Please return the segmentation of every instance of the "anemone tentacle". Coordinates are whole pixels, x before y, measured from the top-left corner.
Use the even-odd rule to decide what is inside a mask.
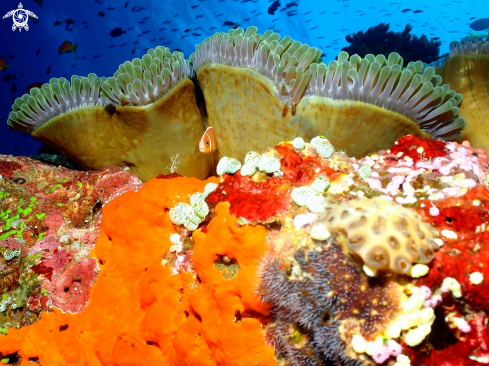
[[[458,117],[458,107],[462,100],[462,96],[449,89],[448,85],[440,86],[441,78],[436,75],[433,67],[428,67],[420,74],[423,67],[422,62],[411,62],[403,69],[403,59],[398,53],[391,53],[387,59],[382,55],[375,56],[370,54],[362,59],[357,55],[349,57],[348,53],[341,51],[337,60],[331,61],[328,66],[324,64],[313,64],[309,66],[312,73],[311,80],[304,92],[304,97],[313,96],[325,97],[335,100],[346,100],[359,101],[375,105],[379,107],[399,113],[416,122],[422,130],[428,133],[434,138],[454,139],[460,137],[460,132],[465,126],[464,120]]]
[[[450,56],[458,55],[481,54],[489,54],[489,46],[488,37],[487,33],[481,34],[473,33],[463,38],[460,42],[456,41],[451,42],[449,46],[450,50]]]
[[[263,34],[257,33],[258,27],[251,26],[247,28],[246,32],[241,28],[231,30],[227,33],[216,33],[196,46],[196,51],[190,56],[190,60],[196,73],[206,65],[214,63],[241,68],[251,69],[270,79],[277,88],[277,95],[282,101],[282,106],[288,105],[291,110],[295,110],[295,105],[299,102],[312,74],[308,69],[310,65],[318,61],[321,54],[320,50],[297,41],[293,41],[289,36],[283,37],[269,29]]]
[[[49,82],[45,84],[40,88],[33,88],[29,94],[25,94],[21,97],[16,99],[12,107],[7,123],[10,129],[22,132],[32,132],[51,119],[64,113],[79,107],[89,105],[104,105],[108,104],[107,100],[100,96],[101,85],[107,79],[91,73],[86,77],[74,75],[71,78],[71,83],[65,77],[57,78],[51,78]]]
[[[192,77],[193,71],[181,52],[175,51],[172,54],[167,47],[158,46],[154,49],[149,49],[147,53],[141,59],[135,58],[131,61],[127,61],[120,65],[117,71],[102,84],[102,96],[113,103],[123,105],[132,105],[136,106],[149,104],[161,98],[183,79]]]

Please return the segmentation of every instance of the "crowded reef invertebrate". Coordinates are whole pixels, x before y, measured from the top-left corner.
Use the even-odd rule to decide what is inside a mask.
[[[474,33],[465,37],[459,42],[455,41],[450,44],[450,57],[441,59],[432,65],[436,68],[436,73],[442,77],[451,87],[455,88],[458,92],[462,93],[464,101],[460,107],[460,116],[467,121],[467,127],[462,133],[462,138],[470,141],[474,146],[485,149],[489,149],[489,132],[487,118],[489,111],[489,102],[487,97],[489,89],[489,43],[487,39],[487,33],[478,34]]]
[[[183,362],[192,365],[323,365],[372,366],[380,363],[398,366],[421,365],[471,366],[487,357],[489,290],[488,250],[489,202],[487,156],[466,142],[462,144],[425,139],[410,135],[397,140],[390,148],[356,160],[337,150],[325,159],[318,148],[300,138],[283,142],[263,152],[249,152],[240,171],[231,163],[230,171],[205,182],[172,174],[135,185],[133,174],[122,191],[128,192],[104,205],[100,236],[92,253],[99,272],[85,308],[57,303],[81,313],[67,314],[55,307],[34,324],[17,329],[10,327],[6,336],[0,336],[0,358],[16,352],[24,364],[37,357],[40,365],[77,364],[169,364]],[[33,203],[22,202],[16,209],[0,212],[1,234],[17,239],[2,243],[10,252],[22,247],[20,256],[7,261],[0,255],[0,265],[12,268],[32,249],[16,240],[26,238],[33,228],[15,218],[36,209]],[[64,237],[52,242],[47,239],[33,245],[43,257],[34,270],[47,276],[58,258],[67,259]],[[64,267],[66,260],[53,267],[51,286],[45,280],[37,297],[53,299],[51,291],[94,268]],[[0,187],[7,187],[20,178],[12,158],[0,163]],[[24,301],[10,291],[0,299],[1,316],[17,314]],[[60,183],[43,189],[41,195],[71,194]],[[98,195],[117,194],[112,186],[97,184]],[[0,203],[18,204],[0,188]],[[84,305],[90,282],[81,275],[82,282],[70,287],[83,285]],[[325,205],[317,208],[307,200],[318,196]],[[252,175],[241,174],[247,164],[256,170]],[[24,187],[38,186],[39,182],[32,178]],[[326,146],[326,138],[313,140]],[[43,220],[44,214],[35,214],[36,220]],[[396,264],[396,256],[403,258],[401,265]]]
[[[93,170],[112,165],[128,167],[144,181],[163,173],[172,156],[179,153],[180,165],[178,170],[180,174],[204,178],[209,175],[211,161],[199,153],[197,145],[203,130],[202,119],[195,102],[194,87],[190,79],[192,72],[182,53],[176,51],[171,54],[168,48],[158,46],[150,50],[140,59],[136,58],[122,64],[111,78],[99,78],[94,73],[86,77],[73,76],[70,81],[63,78],[54,78],[40,88],[33,88],[29,94],[17,99],[12,107],[8,122],[10,128],[23,132],[30,132],[34,138],[54,147],[85,168]]]
[[[350,45],[341,49],[350,54],[357,54],[361,57],[365,57],[368,54],[382,54],[387,55],[393,52],[399,53],[406,63],[413,62],[420,60],[426,63],[430,63],[440,58],[439,54],[441,41],[433,39],[429,40],[427,36],[423,34],[419,37],[410,33],[414,26],[407,24],[402,32],[389,31],[390,24],[382,23],[376,26],[368,28],[365,32],[363,31],[348,35],[345,38]]]
[[[331,238],[324,241],[316,241],[310,249],[299,249],[292,260],[280,260],[269,258],[263,262],[260,271],[261,281],[258,291],[264,300],[274,305],[274,323],[267,328],[269,342],[275,346],[279,356],[289,360],[292,365],[327,365],[331,362],[343,365],[374,365],[370,358],[362,352],[356,352],[353,347],[353,336],[360,335],[374,340],[393,321],[400,310],[402,294],[402,288],[392,281],[383,281],[372,283],[357,264],[345,254],[340,244]]]
[[[360,257],[365,265],[374,271],[381,270],[390,270],[397,273],[409,274],[412,268],[412,263],[418,263],[427,264],[434,258],[434,253],[438,246],[434,240],[439,237],[438,233],[429,225],[423,222],[415,212],[383,198],[376,197],[371,199],[366,198],[344,202],[329,209],[319,219],[315,226],[325,226],[331,232],[338,242],[346,246],[351,252]]]
[[[189,57],[204,93],[210,125],[214,127],[219,147],[219,157],[226,156],[238,159],[251,149],[255,151],[261,151],[276,141],[288,140],[292,136],[302,135],[307,139],[323,134],[334,146],[352,156],[360,156],[392,145],[396,139],[410,133],[418,136],[451,139],[458,138],[465,122],[458,115],[458,107],[463,97],[445,85],[441,85],[441,78],[430,68],[420,75],[423,65],[421,61],[411,62],[403,70],[403,59],[396,52],[386,56],[366,55],[363,59],[357,55],[350,56],[345,52],[341,52],[337,61],[332,61],[327,65],[319,61],[320,50],[270,31],[259,34],[256,27],[250,27],[245,30],[240,28],[231,30],[227,33],[217,33],[196,46],[196,52]]]

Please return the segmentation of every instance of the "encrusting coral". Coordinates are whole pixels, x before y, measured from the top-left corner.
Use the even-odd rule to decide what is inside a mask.
[[[436,69],[436,73],[442,77],[444,81],[463,95],[463,102],[460,108],[460,116],[464,118],[467,122],[467,127],[462,133],[462,140],[469,140],[475,146],[485,149],[489,149],[489,131],[487,117],[489,110],[489,44],[486,33],[480,35],[476,34],[470,34],[464,38],[459,42],[454,41],[450,45],[450,56],[440,60],[432,64]]]
[[[270,31],[259,34],[256,27],[249,27],[245,31],[240,28],[224,33],[217,33],[196,46],[196,52],[190,56],[190,61],[197,72],[197,77],[204,93],[210,125],[214,127],[218,141],[219,157],[239,158],[251,149],[260,151],[278,141],[286,140],[293,136],[301,135],[308,139],[322,134],[335,146],[351,156],[361,156],[367,153],[391,146],[395,140],[409,133],[419,136],[449,139],[458,138],[465,122],[458,117],[458,106],[462,99],[461,95],[454,92],[446,85],[441,85],[441,79],[431,67],[421,74],[422,62],[410,62],[403,71],[403,59],[395,52],[388,56],[367,54],[363,59],[357,55],[350,56],[345,52],[341,52],[337,61],[332,61],[327,65],[319,62],[320,50]]]
[[[99,171],[83,172],[52,166],[31,158],[0,155],[0,332],[6,333],[7,328],[30,324],[38,320],[41,313],[55,307],[61,310],[74,313],[82,311],[87,305],[91,287],[97,278],[96,263],[90,256],[90,251],[94,246],[100,231],[100,225],[102,216],[101,207],[112,199],[129,190],[137,190],[143,184],[134,174],[117,167],[108,167]]]
[[[364,263],[374,271],[385,269],[398,273],[409,274],[412,268],[412,263],[416,262],[424,264],[430,263],[434,256],[434,252],[438,247],[434,240],[439,235],[431,226],[425,223],[413,212],[381,198],[372,198],[345,202],[330,209],[320,216],[315,226],[324,226],[335,233],[336,240],[345,244],[351,252],[361,257]]]
[[[190,79],[192,71],[180,52],[169,53],[168,48],[157,46],[140,59],[136,58],[121,65],[112,78],[99,78],[94,73],[86,77],[72,76],[71,82],[63,78],[54,78],[40,88],[33,88],[29,94],[17,99],[12,107],[8,122],[10,128],[23,132],[30,132],[33,137],[57,149],[84,168],[93,170],[112,165],[128,167],[144,181],[161,174],[166,174],[172,156],[179,155],[179,173],[205,179],[209,174],[211,161],[199,152],[197,144],[203,131],[202,118],[195,102],[194,87]]]

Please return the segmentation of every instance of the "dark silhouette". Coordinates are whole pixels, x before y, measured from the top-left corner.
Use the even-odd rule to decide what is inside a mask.
[[[374,27],[369,28],[366,32],[360,31],[354,34],[348,35],[344,38],[351,44],[341,50],[353,55],[357,54],[363,58],[366,54],[382,54],[387,57],[391,52],[396,52],[400,54],[404,61],[404,65],[411,61],[416,61],[420,60],[426,63],[434,62],[444,55],[439,56],[441,41],[431,39],[430,41],[425,34],[419,37],[410,33],[413,28],[410,24],[406,24],[405,29],[401,32],[397,32],[389,31],[389,24],[382,23]]]

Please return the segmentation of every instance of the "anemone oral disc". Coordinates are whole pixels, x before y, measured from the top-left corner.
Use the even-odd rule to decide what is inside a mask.
[[[210,170],[210,159],[198,151],[198,142],[203,132],[202,120],[195,102],[193,82],[186,78],[164,96],[155,102],[144,106],[117,106],[112,114],[104,106],[83,106],[58,116],[37,128],[32,134],[33,137],[59,150],[86,169],[99,169],[103,167],[113,165],[129,167],[141,180],[146,181],[160,174],[169,174],[167,167],[172,166],[171,157],[178,154],[179,165],[176,170],[180,175],[197,177],[201,179],[208,177]]]
[[[56,148],[86,169],[99,169],[108,165],[127,166],[144,181],[161,174],[176,172],[183,175],[206,179],[210,173],[211,159],[198,151],[198,142],[204,130],[204,125],[195,101],[194,86],[190,79],[193,73],[181,52],[170,52],[168,48],[157,46],[140,59],[136,58],[121,65],[112,78],[97,78],[95,74],[84,77],[73,76],[70,82],[64,78],[52,79],[40,89],[35,88],[14,102],[8,122],[10,128],[23,132],[31,132],[33,137]]]
[[[489,152],[489,54],[473,54],[463,55],[458,54],[448,57],[445,61],[444,65],[436,69],[436,73],[441,76],[444,81],[463,95],[463,101],[460,107],[459,115],[467,121],[466,127],[462,132],[460,140],[469,140],[473,146],[483,148]]]

